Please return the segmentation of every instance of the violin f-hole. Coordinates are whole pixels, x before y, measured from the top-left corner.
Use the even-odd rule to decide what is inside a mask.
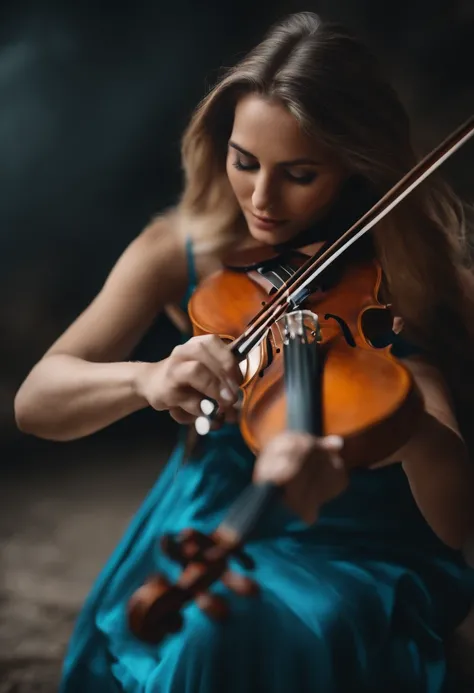
[[[340,317],[336,315],[328,313],[324,315],[324,319],[327,320],[332,318],[337,322],[341,329],[343,335],[347,344],[352,347],[356,347],[356,343],[354,338],[349,327],[345,321]]]
[[[278,350],[276,347],[272,338],[271,331],[270,331],[265,340],[265,348],[266,352],[265,355],[265,364],[258,372],[259,377],[263,377],[266,369],[270,366],[274,359],[274,351],[278,354]]]

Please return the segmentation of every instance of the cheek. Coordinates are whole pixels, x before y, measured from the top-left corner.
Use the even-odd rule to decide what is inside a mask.
[[[238,201],[241,201],[246,199],[252,195],[252,191],[251,176],[238,170],[227,160],[226,168],[227,176],[232,189]]]
[[[295,192],[293,201],[295,208],[299,209],[300,215],[306,217],[316,216],[320,212],[324,211],[334,203],[337,198],[340,187],[339,182],[328,178],[321,177],[312,185],[300,188],[297,195]]]
[[[228,159],[226,166],[227,177],[236,197],[239,198],[239,190],[241,186],[239,183],[239,177],[238,172],[232,164]]]

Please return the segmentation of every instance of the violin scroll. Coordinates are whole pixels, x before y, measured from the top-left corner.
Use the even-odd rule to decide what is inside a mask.
[[[160,541],[163,552],[182,566],[183,570],[176,584],[171,584],[164,576],[159,574],[148,579],[131,597],[128,604],[128,621],[131,632],[139,639],[150,644],[157,644],[169,634],[179,632],[185,623],[180,609],[193,600],[211,619],[220,620],[225,618],[229,611],[227,604],[222,597],[212,594],[207,590],[219,579],[230,589],[241,596],[251,596],[259,592],[255,582],[245,576],[229,570],[227,561],[234,556],[247,569],[253,568],[253,562],[234,544],[225,540],[218,530],[210,536],[189,528],[176,537],[166,534]]]

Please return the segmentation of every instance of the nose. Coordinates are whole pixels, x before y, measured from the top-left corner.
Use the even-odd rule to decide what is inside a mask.
[[[269,176],[262,172],[255,179],[255,185],[252,196],[252,204],[255,211],[268,214],[269,211],[272,207],[274,192]]]

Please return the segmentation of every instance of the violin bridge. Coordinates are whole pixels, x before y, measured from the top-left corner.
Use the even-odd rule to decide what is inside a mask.
[[[302,343],[321,342],[322,340],[321,328],[318,315],[311,311],[306,309],[302,309],[293,311],[282,316],[276,323],[278,328],[284,345],[288,345],[291,340],[297,340]]]

